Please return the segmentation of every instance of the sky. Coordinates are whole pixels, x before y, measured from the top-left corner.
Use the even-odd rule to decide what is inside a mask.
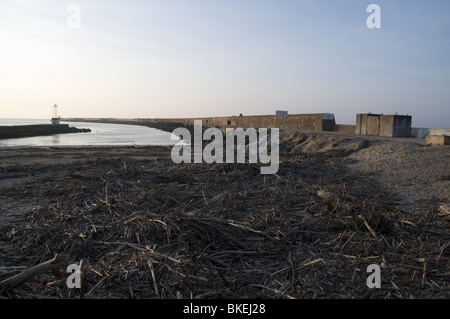
[[[0,0],[0,118],[49,118],[52,114],[52,106],[57,103],[60,117],[106,117],[133,118],[195,117],[275,114],[276,110],[284,110],[291,114],[312,113],[334,113],[337,124],[355,124],[356,113],[412,114],[413,127],[450,128],[450,1],[446,0],[275,0],[120,0]],[[373,12],[366,12],[371,3],[380,7],[380,28],[369,28],[366,21]]]

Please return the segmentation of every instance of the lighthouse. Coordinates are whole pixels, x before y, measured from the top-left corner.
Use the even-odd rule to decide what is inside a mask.
[[[53,116],[51,120],[52,125],[59,125],[60,123],[60,117],[58,117],[57,109],[58,105],[57,107],[56,103],[53,107]]]

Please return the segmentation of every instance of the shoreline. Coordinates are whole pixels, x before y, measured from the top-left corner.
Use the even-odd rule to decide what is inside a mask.
[[[74,118],[65,118],[60,121],[71,122],[99,123],[107,124],[111,124],[134,125],[143,126],[157,129],[163,131],[167,132],[172,133],[174,129],[181,127],[185,127],[192,131],[193,129],[193,125],[185,125],[181,120],[178,123],[176,119],[171,122],[155,122],[150,119],[106,119],[108,118],[102,119]]]

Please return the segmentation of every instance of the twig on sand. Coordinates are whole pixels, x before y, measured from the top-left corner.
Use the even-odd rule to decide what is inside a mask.
[[[362,215],[357,216],[362,220],[364,224],[371,234],[375,239],[378,239],[377,234],[375,232],[366,220]]]
[[[47,261],[31,267],[16,275],[0,282],[0,295],[26,282],[31,280],[39,275],[49,271],[57,268],[61,266],[61,258],[56,254],[55,257]]]
[[[160,295],[157,283],[157,279],[154,265],[153,264],[149,259],[147,262],[147,263],[150,269],[153,281],[154,287],[155,292],[158,298],[160,298]]]

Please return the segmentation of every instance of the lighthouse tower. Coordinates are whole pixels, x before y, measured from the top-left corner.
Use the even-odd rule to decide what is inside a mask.
[[[53,116],[51,120],[52,125],[59,125],[60,123],[60,117],[58,117],[57,109],[57,105],[55,104],[53,107]]]

